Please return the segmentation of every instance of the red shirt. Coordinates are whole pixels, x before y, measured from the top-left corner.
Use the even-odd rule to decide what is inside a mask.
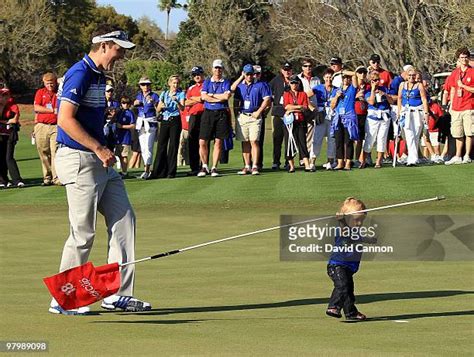
[[[371,86],[367,83],[362,83],[364,84],[359,85],[358,92],[362,90],[364,94],[360,100],[357,96],[356,98],[355,105],[355,111],[357,115],[366,115],[367,113],[368,106],[366,101],[365,100],[365,94],[366,92],[371,90]]]
[[[186,98],[188,99],[191,97],[201,97],[201,90],[203,85],[202,81],[201,83],[197,83],[188,88],[187,92],[186,93]],[[189,107],[187,107],[189,112],[189,115],[198,115],[203,113],[204,111],[204,103],[200,102],[202,103],[197,103]]]
[[[283,95],[283,107],[285,107],[289,104],[296,105],[301,105],[305,107],[306,108],[308,108],[308,103],[309,103],[307,94],[306,93],[302,91],[298,91],[296,96],[292,91],[286,91]],[[301,122],[304,120],[303,112],[299,111],[293,113],[296,121]]]
[[[380,80],[379,85],[384,87],[389,88],[392,80],[392,75],[391,77],[390,72],[384,69],[381,68],[376,71],[379,73]]]
[[[455,72],[452,72],[446,79],[444,85],[443,84],[443,89],[449,93],[450,93],[451,88],[455,85],[454,75],[452,74]]]
[[[440,130],[439,129],[435,127],[438,120],[442,117],[444,113],[442,107],[436,102],[431,102],[429,105],[429,109],[430,113],[428,121],[428,128],[429,132],[437,132]],[[431,115],[432,112],[435,115]]]
[[[186,108],[182,111],[180,111],[180,117],[182,125],[182,130],[189,130],[189,115],[190,117],[189,111],[189,107],[184,107]]]
[[[460,68],[455,69],[452,74],[452,82],[453,80],[451,91],[454,91],[454,95],[451,110],[458,111],[474,110],[474,94],[464,89],[459,88],[457,84],[459,79],[465,85],[470,87],[474,87],[474,68],[468,67],[463,73]],[[460,97],[459,93],[460,90],[462,92]]]
[[[1,114],[1,116],[0,120],[5,121],[7,121],[20,113],[19,108],[15,103],[12,98],[9,98]],[[11,129],[6,130],[6,124],[1,123],[3,124],[0,124],[0,135],[9,135]]]
[[[35,95],[34,104],[49,108],[50,109],[56,109],[57,101],[57,97],[55,92],[51,92],[44,87],[38,90]],[[51,113],[36,113],[36,122],[40,123],[49,124],[57,124],[57,114]]]

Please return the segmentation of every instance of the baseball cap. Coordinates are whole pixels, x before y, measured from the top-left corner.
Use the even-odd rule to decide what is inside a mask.
[[[332,57],[330,60],[330,64],[333,65],[338,64],[342,64],[342,59],[339,57]]]
[[[138,83],[141,84],[151,84],[151,82],[149,78],[145,76],[143,77],[141,77]]]
[[[105,88],[106,93],[107,92],[113,90],[114,90],[113,86],[112,86],[108,84],[107,84]]]
[[[254,65],[253,68],[255,73],[261,73],[262,71],[262,69],[260,65]]]
[[[374,62],[380,62],[381,60],[380,56],[377,54],[373,54],[370,56],[370,60]]]
[[[407,72],[414,69],[414,67],[412,65],[408,64],[404,66],[403,67],[403,71],[406,72]]]
[[[112,41],[119,45],[121,47],[127,49],[131,49],[135,47],[135,44],[129,41],[127,33],[123,31],[119,30],[118,30],[116,31],[115,31],[93,37],[92,42],[94,44],[103,42]]]
[[[246,64],[243,68],[243,72],[246,74],[254,74],[254,69],[252,65],[250,64]]]
[[[292,75],[291,77],[290,75],[289,82],[291,83],[293,82],[294,84],[295,82],[300,83],[300,78],[296,75]]]
[[[287,69],[285,70],[292,69],[292,66],[290,62],[286,61],[284,61],[281,66],[282,69]]]
[[[221,68],[225,67],[223,65],[223,61],[220,59],[215,59],[213,62],[212,67],[214,68],[218,67]]]
[[[367,73],[368,71],[366,67],[364,66],[358,66],[355,70],[356,73]]]
[[[194,75],[203,74],[204,72],[203,68],[200,66],[195,66],[191,69],[191,73],[194,77]]]

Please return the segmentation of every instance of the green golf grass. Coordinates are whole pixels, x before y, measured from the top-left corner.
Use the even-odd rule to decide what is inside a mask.
[[[50,297],[41,279],[57,272],[62,248],[68,233],[67,207],[64,187],[40,187],[41,168],[35,148],[29,143],[30,126],[24,126],[17,150],[18,163],[28,188],[0,190],[0,261],[1,341],[48,341],[50,354],[56,356],[201,355],[224,356],[323,356],[342,355],[363,356],[394,355],[406,356],[447,355],[471,355],[474,348],[474,268],[472,262],[362,262],[360,271],[354,276],[358,309],[373,319],[363,323],[349,323],[325,316],[325,310],[333,285],[327,276],[325,262],[279,262],[279,233],[275,231],[220,244],[137,265],[136,296],[152,303],[152,312],[131,314],[103,311],[98,304],[92,306],[95,316],[60,316],[47,313]],[[406,167],[329,172],[320,169],[314,174],[265,170],[260,177],[240,177],[235,174],[241,167],[240,144],[236,143],[229,164],[221,166],[223,178],[180,177],[173,180],[150,180],[126,179],[126,186],[137,215],[136,256],[141,257],[165,251],[277,225],[281,214],[333,214],[348,195],[360,198],[370,207],[445,195],[446,200],[391,210],[383,214],[472,214],[474,210],[473,165]],[[96,265],[105,264],[106,234],[103,220],[99,219],[95,244],[90,259]],[[271,167],[271,133],[268,129],[266,137],[265,168]]]

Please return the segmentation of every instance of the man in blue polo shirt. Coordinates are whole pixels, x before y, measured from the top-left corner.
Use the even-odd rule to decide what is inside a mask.
[[[254,68],[250,63],[243,67],[242,75],[231,85],[231,91],[235,93],[234,102],[234,112],[236,119],[236,139],[242,142],[243,157],[245,166],[238,174],[243,175],[250,174],[255,175],[259,175],[259,171],[257,165],[260,153],[260,149],[258,143],[262,122],[262,114],[270,103],[271,93],[268,86],[265,86],[263,82],[256,82],[254,78]],[[252,169],[250,170],[251,158],[253,163]]]
[[[70,233],[64,247],[60,267],[61,272],[83,264],[87,262],[95,236],[97,210],[104,216],[109,236],[108,263],[134,260],[135,216],[120,175],[112,168],[115,162],[115,156],[107,147],[103,129],[106,100],[105,96],[106,78],[103,72],[112,70],[115,62],[123,57],[126,49],[136,46],[129,41],[126,33],[108,25],[99,25],[93,33],[91,51],[67,71],[61,91],[58,95],[58,148],[55,161],[59,179],[65,185],[69,209]],[[120,309],[126,311],[142,311],[151,309],[150,304],[133,298],[134,269],[132,265],[121,269],[121,286],[117,294],[103,300],[102,307],[111,310]],[[90,311],[88,307],[66,311],[53,299],[50,305],[49,312],[59,314],[84,314]]]
[[[210,173],[212,177],[218,177],[217,165],[221,155],[223,145],[223,141],[229,137],[231,130],[230,114],[228,101],[231,95],[230,87],[232,86],[228,79],[223,78],[223,62],[219,59],[213,60],[212,76],[204,81],[201,91],[201,96],[204,103],[204,112],[201,118],[199,146],[200,144],[200,156],[202,164],[202,168],[197,177],[204,177],[209,174],[208,163],[209,141],[215,138],[212,161],[213,165]]]

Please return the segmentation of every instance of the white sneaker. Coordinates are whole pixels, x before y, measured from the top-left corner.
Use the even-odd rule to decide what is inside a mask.
[[[150,176],[151,173],[149,172],[143,172],[140,177],[140,179],[147,180]]]
[[[453,156],[450,160],[445,162],[445,165],[462,164],[463,163],[463,159],[461,157]]]
[[[472,161],[468,155],[465,155],[462,161],[463,164],[467,164],[472,162]]]
[[[404,154],[398,159],[398,163],[403,165],[407,163],[407,158],[409,157],[405,154]]]
[[[72,315],[86,315],[90,312],[90,308],[88,306],[77,308],[79,309],[74,309],[66,310],[59,306],[59,305],[55,299],[53,298],[50,304],[49,310],[47,310],[51,313],[55,314]]]
[[[102,302],[101,307],[108,310],[116,310],[117,308],[127,312],[136,312],[147,311],[151,310],[151,304],[147,302],[139,300],[133,297],[129,296],[112,295],[106,298]]]
[[[205,167],[202,167],[200,171],[197,175],[197,177],[204,177],[209,174],[209,170]]]
[[[20,181],[20,182],[17,183],[16,187],[19,188],[25,187],[25,184],[24,183]]]

